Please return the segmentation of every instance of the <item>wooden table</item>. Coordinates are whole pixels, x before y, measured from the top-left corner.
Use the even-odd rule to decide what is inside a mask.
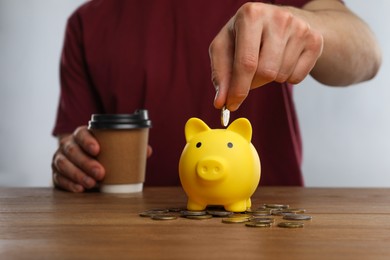
[[[48,188],[0,188],[0,259],[198,259],[353,259],[390,259],[390,189],[289,188],[275,187],[260,187],[252,198],[254,207],[267,203],[281,203],[296,207],[305,208],[313,218],[302,229],[287,229],[274,226],[270,228],[251,228],[241,224],[223,224],[220,218],[204,220],[193,220],[181,218],[169,221],[157,221],[138,216],[140,212],[154,208],[184,207],[187,199],[180,187],[165,187],[163,188],[146,188],[143,193],[128,195],[115,195],[96,193],[73,194]]]

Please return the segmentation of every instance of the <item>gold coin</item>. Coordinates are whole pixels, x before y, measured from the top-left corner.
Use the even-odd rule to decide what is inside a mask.
[[[251,227],[271,227],[271,223],[267,223],[255,222],[251,222],[253,221],[245,223],[246,226]]]
[[[144,217],[152,217],[150,216],[155,215],[155,213],[149,211],[145,211],[140,213],[139,212],[139,216]]]
[[[283,216],[283,219],[288,220],[311,220],[312,218],[312,217],[308,215],[296,214],[288,214]]]
[[[264,218],[254,217],[250,219],[250,222],[263,223],[268,223],[268,224],[276,222],[275,221],[275,219],[273,218]]]
[[[207,210],[207,214],[209,214],[216,217],[226,217],[235,213],[231,212],[222,210]]]
[[[199,219],[197,220],[205,219],[209,219],[213,217],[212,215],[208,214],[204,215],[190,215],[186,216],[186,218],[191,219]]]
[[[258,210],[260,211],[248,212],[248,213],[253,216],[271,216],[271,215],[270,211],[264,210],[260,210],[262,211]]]
[[[301,208],[286,208],[288,209],[284,209],[283,208],[282,213],[290,213],[301,214],[306,212],[306,210]]]
[[[276,209],[271,209],[270,214],[273,215],[278,216],[282,216],[283,214],[283,213],[282,209],[278,209],[280,208]],[[290,212],[289,214],[291,214]]]
[[[221,111],[221,122],[222,126],[227,127],[228,123],[229,125],[230,115],[230,111],[224,106]]]
[[[230,218],[244,218],[248,219],[252,216],[250,214],[242,213],[244,214],[237,213],[233,213],[235,214],[231,214],[227,217]]]
[[[278,209],[284,209],[289,208],[289,205],[281,204],[265,204],[263,205],[267,208]]]
[[[300,222],[280,222],[278,225],[278,227],[289,228],[302,228],[304,227],[304,223]]]
[[[158,214],[151,216],[151,219],[156,220],[172,220],[177,219],[177,216],[172,214]]]
[[[242,217],[227,217],[229,218],[224,218],[222,219],[222,223],[229,223],[227,224],[236,223],[243,223],[248,221],[248,218]]]

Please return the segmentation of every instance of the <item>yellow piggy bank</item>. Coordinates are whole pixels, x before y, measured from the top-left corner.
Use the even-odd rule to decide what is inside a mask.
[[[259,184],[261,168],[258,154],[251,142],[252,132],[250,121],[244,118],[240,118],[231,123],[227,129],[211,129],[201,120],[197,118],[190,118],[185,125],[185,137],[187,142],[181,155],[179,163],[179,175],[182,186],[188,197],[187,210],[203,210],[209,205],[223,205],[227,211],[238,212],[242,212],[251,207],[251,197]]]

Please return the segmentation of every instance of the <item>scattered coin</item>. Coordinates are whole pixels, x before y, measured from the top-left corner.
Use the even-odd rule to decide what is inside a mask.
[[[265,227],[271,227],[271,223],[267,223],[255,222],[251,222],[253,221],[245,223],[246,226],[251,227],[258,227],[256,228]]]
[[[209,214],[216,217],[226,217],[235,213],[232,212],[220,210],[207,210],[207,214]]]
[[[260,208],[259,209],[251,210],[252,209],[248,210],[247,211],[248,214],[257,215],[262,215],[266,216],[267,215],[271,215],[271,213],[272,209]]]
[[[183,210],[182,212],[181,210],[181,215],[185,217],[188,216],[196,216],[205,215],[208,213],[205,211],[195,211],[187,210]]]
[[[177,216],[172,214],[158,214],[151,216],[151,219],[156,220],[172,220],[177,219]]]
[[[281,209],[278,208],[276,209],[271,209],[270,214],[276,216],[282,216],[283,214],[283,209],[279,208]]]
[[[237,223],[243,223],[248,222],[249,218],[243,217],[227,217],[229,218],[224,218],[222,219],[222,223],[228,223],[226,224]]]
[[[262,213],[256,212],[258,213],[252,213],[251,216],[254,217],[266,217],[273,216],[269,213]]]
[[[263,205],[267,208],[276,209],[285,209],[289,208],[289,205],[279,204],[265,204]]]
[[[301,214],[306,212],[306,210],[301,208],[286,208],[288,209],[284,209],[283,208],[282,213],[290,213]]]
[[[312,216],[301,214],[306,212],[306,210],[301,208],[289,208],[289,205],[281,204],[264,204],[264,205],[254,209],[249,208],[243,213],[226,211],[222,206],[208,206],[206,210],[196,211],[188,210],[184,208],[176,208],[160,209],[158,208],[152,209],[139,213],[139,216],[144,217],[148,217],[154,220],[172,220],[176,219],[180,216],[190,219],[195,219],[199,220],[206,219],[210,219],[214,217],[222,217],[222,223],[245,223],[246,226],[251,227],[270,227],[275,222],[275,218],[270,216],[282,216],[282,219],[287,220],[294,220],[290,221],[279,222],[276,226],[286,228],[303,228],[305,223],[296,221],[311,220]],[[277,219],[281,219],[280,217],[276,217]]]
[[[304,223],[300,222],[280,222],[279,224],[278,222],[278,227],[289,228],[302,228],[304,227]]]
[[[150,216],[155,215],[151,212],[149,211],[145,211],[140,213],[139,212],[139,216],[144,217],[152,217]]]
[[[308,215],[296,214],[289,214],[284,216],[283,215],[283,219],[288,220],[311,220],[312,218],[312,217]]]
[[[263,218],[253,217],[255,218],[251,218],[250,221],[251,222],[270,224],[275,222],[275,219],[273,218]]]
[[[205,219],[209,219],[213,217],[213,216],[209,214],[204,214],[206,215],[187,215],[186,218],[191,219],[199,219],[197,220]]]
[[[168,210],[164,209],[150,209],[152,210],[148,210],[140,213],[138,214],[142,217],[152,217],[154,215],[159,214],[168,213]]]
[[[230,218],[244,218],[248,219],[252,216],[250,214],[242,213],[244,214],[240,213],[234,213],[232,214],[231,214],[227,217]]]
[[[221,111],[221,122],[222,126],[227,127],[229,123],[230,117],[230,111],[224,106]]]

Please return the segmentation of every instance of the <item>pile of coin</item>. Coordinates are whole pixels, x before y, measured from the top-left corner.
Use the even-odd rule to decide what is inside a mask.
[[[301,221],[307,221],[312,219],[312,217],[304,214],[307,210],[300,208],[290,208],[289,205],[281,204],[264,204],[256,209],[249,209],[244,212],[236,213],[227,211],[222,207],[215,206],[213,207],[207,207],[206,210],[198,211],[192,211],[182,208],[152,209],[139,213],[139,216],[144,217],[148,217],[154,220],[173,220],[180,217],[190,219],[201,220],[215,218],[222,218],[221,222],[227,224],[234,224],[241,223],[248,227],[257,227],[259,228],[270,227],[277,223],[276,226],[284,228],[300,228],[304,227],[304,223]]]

